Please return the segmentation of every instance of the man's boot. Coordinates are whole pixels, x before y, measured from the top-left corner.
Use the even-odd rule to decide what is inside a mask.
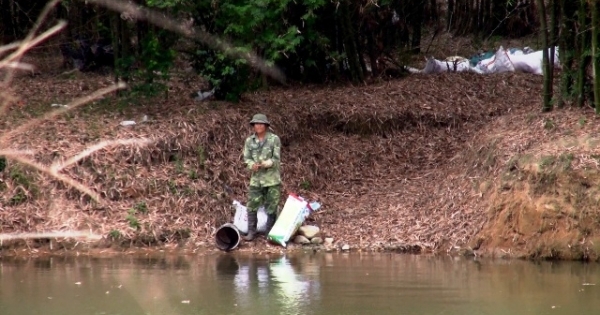
[[[276,215],[275,213],[273,214],[268,214],[267,217],[266,227],[265,236],[267,236],[274,225],[276,220]]]
[[[248,232],[246,236],[244,238],[245,241],[251,241],[255,238],[257,226],[257,212],[252,212],[248,211]]]

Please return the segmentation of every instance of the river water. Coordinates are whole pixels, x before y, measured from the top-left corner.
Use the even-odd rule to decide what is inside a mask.
[[[411,315],[484,314],[494,315],[600,314],[600,265],[569,262],[532,262],[509,260],[479,260],[460,258],[391,254],[343,254],[318,253],[280,256],[225,254],[192,257],[184,256],[96,258],[84,257],[70,258],[0,259],[0,315],[139,315],[311,314]]]

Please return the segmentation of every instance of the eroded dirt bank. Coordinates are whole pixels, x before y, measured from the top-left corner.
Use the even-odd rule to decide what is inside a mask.
[[[58,230],[90,230],[106,237],[94,248],[180,246],[188,251],[211,246],[213,231],[233,217],[232,200],[244,201],[247,175],[241,163],[242,141],[249,132],[248,121],[254,112],[266,112],[283,144],[284,190],[295,192],[324,204],[309,222],[321,226],[324,236],[334,238],[334,249],[346,244],[353,248],[412,251],[434,251],[488,255],[596,259],[600,250],[598,203],[599,193],[597,124],[592,112],[586,109],[567,109],[548,114],[540,114],[541,77],[525,74],[502,74],[486,76],[465,73],[429,76],[412,76],[405,79],[359,87],[278,89],[246,96],[239,105],[211,101],[199,103],[188,97],[189,91],[179,82],[172,83],[168,99],[119,101],[109,98],[40,125],[10,141],[11,148],[36,150],[35,159],[45,164],[72,156],[98,141],[117,138],[146,137],[155,141],[146,147],[113,147],[97,152],[64,172],[100,193],[108,203],[99,206],[75,190],[11,161],[0,175],[1,233]],[[110,83],[109,77],[21,78],[13,88],[23,99],[23,104],[0,122],[2,132],[8,131],[22,121],[50,109],[51,103],[63,103]],[[272,250],[261,241],[253,245],[242,244],[240,250]],[[48,243],[33,242],[4,244],[6,250]],[[118,122],[131,119],[139,121],[146,114],[149,121],[124,128]]]

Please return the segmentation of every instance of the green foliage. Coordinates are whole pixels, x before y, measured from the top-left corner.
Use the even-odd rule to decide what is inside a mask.
[[[137,217],[136,218],[137,211],[134,209],[129,209],[126,218],[126,220],[131,228],[138,230],[141,228],[141,225]]]
[[[145,214],[148,213],[148,209],[146,203],[142,201],[138,203],[134,206],[134,209],[138,212]]]
[[[122,236],[121,232],[118,230],[111,230],[108,235],[110,239],[115,240],[120,239]]]
[[[32,196],[36,196],[39,192],[38,187],[34,183],[34,179],[23,171],[20,167],[13,167],[10,171],[9,175],[14,184],[21,187],[15,198],[20,201],[26,199],[25,191],[28,191]]]
[[[9,205],[16,206],[20,204],[24,203],[28,200],[30,196],[34,196],[38,194],[38,190],[37,186],[33,182],[33,178],[24,172],[21,168],[17,167],[13,167],[10,171],[9,176],[13,183],[13,184],[17,186],[16,192],[8,201]]]
[[[0,172],[2,172],[6,169],[7,163],[7,161],[5,157],[1,156],[0,157]]]
[[[179,157],[175,159],[176,169],[177,173],[183,173],[184,171],[184,167],[183,160]]]
[[[11,197],[9,201],[9,205],[14,206],[16,206],[23,203],[27,201],[27,199],[28,199],[26,194],[22,188],[18,188],[17,191],[17,193]]]
[[[550,166],[555,163],[556,158],[553,156],[543,156],[540,161],[539,164],[540,169],[544,169]]]
[[[197,151],[198,162],[202,168],[203,167],[204,167],[206,159],[206,153],[203,146],[198,146]]]
[[[150,7],[154,7],[162,9],[171,8],[176,7],[184,3],[187,0],[146,0],[146,5]]]
[[[243,59],[233,60],[226,57],[224,53],[217,52],[209,49],[202,49],[196,51],[192,61],[192,64],[199,74],[205,78],[215,89],[215,97],[222,100],[234,101],[238,101],[242,94],[246,91],[256,87],[256,81],[249,78],[250,74],[250,68]]]
[[[137,216],[139,214],[147,214],[148,212],[148,208],[145,202],[141,200],[141,202],[136,203],[133,208],[129,209],[127,212],[126,220],[131,228],[135,229],[136,230],[140,230],[142,226]]]
[[[310,181],[306,180],[302,181],[300,185],[301,189],[305,190],[309,190],[311,187],[312,186]]]
[[[574,159],[574,155],[571,153],[564,153],[559,156],[559,162],[560,162],[563,169],[564,170],[569,170],[571,167],[572,163]]]
[[[166,83],[170,77],[169,73],[175,58],[175,52],[170,46],[172,39],[167,35],[166,31],[159,31],[157,34],[150,32],[144,36],[141,42],[141,53],[137,56],[130,55],[117,60],[117,74],[121,77],[132,80],[135,82],[132,86],[131,91],[131,96],[140,97],[153,97],[166,90]]]
[[[178,194],[179,192],[179,190],[176,183],[174,181],[170,180],[169,180],[167,184],[170,192],[172,194]]]
[[[325,0],[303,0],[294,2],[289,0],[230,1],[213,6],[213,1],[202,0],[195,3],[194,10],[201,27],[214,34],[221,34],[234,45],[234,49],[243,52],[253,51],[266,60],[270,66],[297,57],[300,48],[310,47],[311,43],[321,45],[321,50],[325,50],[325,42],[318,32],[311,29],[317,17],[313,12],[326,4]],[[197,47],[191,54],[192,63],[197,72],[209,81],[211,85],[215,90],[215,98],[233,101],[237,101],[244,92],[257,88],[263,83],[262,78],[255,76],[245,59],[233,59],[228,57],[225,52],[212,50],[203,44],[198,43]],[[291,18],[296,18],[296,23],[289,22]],[[308,58],[307,63],[316,63]]]

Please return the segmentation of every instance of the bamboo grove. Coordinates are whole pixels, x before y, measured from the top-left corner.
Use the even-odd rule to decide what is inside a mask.
[[[544,88],[543,111],[571,103],[579,105],[593,104],[600,114],[600,84],[594,74],[600,70],[598,32],[600,3],[592,0],[268,0],[257,1],[224,0],[130,0],[129,2],[149,7],[189,25],[228,40],[241,52],[251,51],[284,71],[286,77],[293,82],[319,83],[344,80],[363,82],[369,77],[400,75],[404,64],[415,53],[428,53],[428,44],[443,32],[485,40],[491,37],[518,37],[539,32],[544,48],[559,46],[561,70],[557,75],[559,90],[553,90],[555,72],[551,61],[554,50],[544,50]],[[144,82],[146,87],[165,79],[177,56],[189,59],[194,69],[214,87],[217,98],[235,100],[244,92],[270,82],[241,59],[229,58],[221,52],[197,41],[182,43],[176,35],[146,22],[107,10],[91,1],[63,0],[54,13],[54,19],[68,20],[69,26],[59,39],[62,45],[83,37],[104,40],[112,46],[114,58],[111,62],[119,79]],[[0,37],[2,44],[22,37],[44,5],[44,1],[26,0],[0,0]]]
[[[543,110],[549,112],[555,105],[560,107],[567,103],[573,103],[580,107],[587,103],[594,107],[597,114],[600,114],[600,79],[596,74],[600,69],[600,51],[598,45],[599,12],[600,8],[598,1],[590,0],[536,0],[539,10],[541,29],[541,36],[545,47],[553,47],[558,45],[561,66],[559,91],[553,91],[555,69],[553,65],[553,50],[544,49],[543,64],[544,69]]]

